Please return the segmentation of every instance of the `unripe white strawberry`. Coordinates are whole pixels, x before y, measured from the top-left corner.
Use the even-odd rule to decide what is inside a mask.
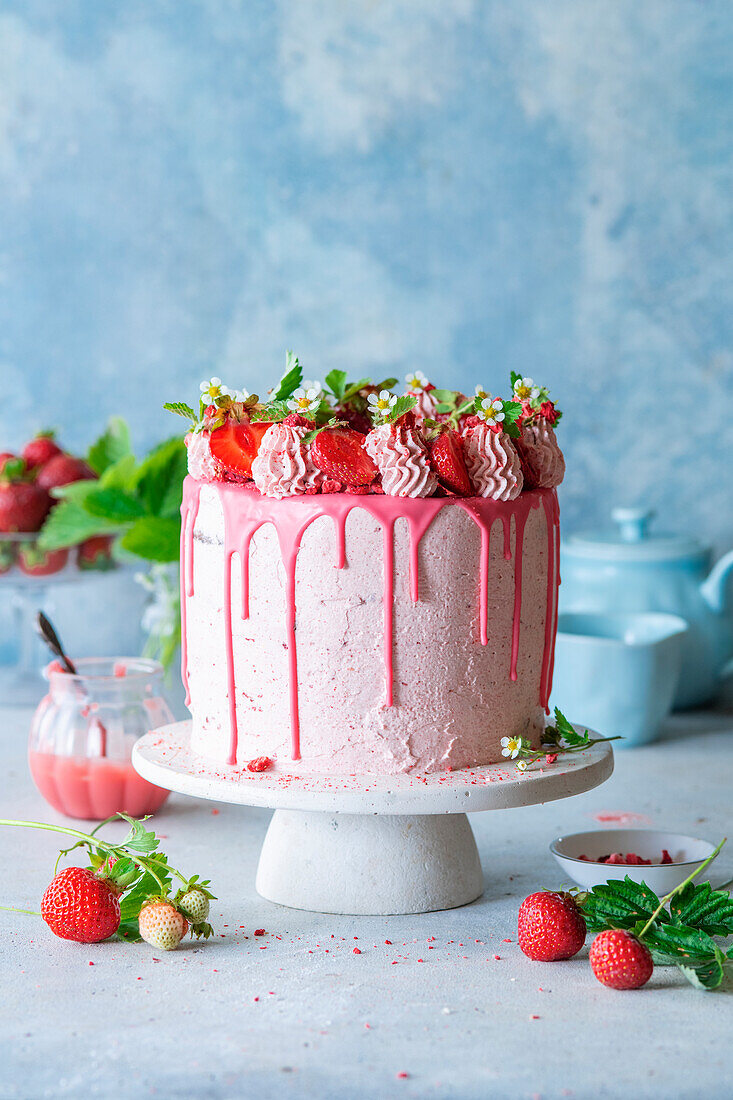
[[[161,900],[153,900],[143,907],[138,917],[140,934],[143,939],[155,948],[168,951],[176,948],[188,930],[188,923],[185,917],[169,902]]]
[[[204,891],[197,888],[188,891],[179,899],[178,904],[179,908],[194,925],[199,924],[205,921],[209,914],[210,904],[209,899]]]

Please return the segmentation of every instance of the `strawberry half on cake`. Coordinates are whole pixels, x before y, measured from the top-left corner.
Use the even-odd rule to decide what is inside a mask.
[[[182,672],[192,717],[192,748],[203,757],[245,769],[253,758],[268,758],[274,771],[343,774],[435,773],[500,762],[509,738],[538,747],[550,696],[557,615],[559,519],[556,489],[565,467],[554,430],[560,417],[546,390],[516,375],[507,400],[477,388],[473,397],[437,388],[418,370],[408,375],[406,393],[364,379],[350,383],[344,371],[332,370],[322,382],[304,382],[299,361],[289,352],[285,374],[265,398],[227,389],[216,377],[203,384],[199,411],[179,402],[165,406],[192,421],[188,437],[189,475],[184,483],[181,544]]]

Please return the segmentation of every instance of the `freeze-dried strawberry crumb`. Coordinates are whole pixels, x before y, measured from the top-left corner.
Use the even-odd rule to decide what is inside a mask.
[[[273,759],[267,756],[260,756],[249,761],[246,766],[248,771],[253,772],[262,772],[270,769],[273,765]]]
[[[254,935],[258,937],[266,935],[266,931],[263,927],[254,931]]]
[[[547,753],[546,756],[546,764],[551,765],[557,761],[558,755],[557,753]]]
[[[354,947],[353,949],[353,953],[359,955],[362,953],[360,949],[358,947]]]
[[[321,492],[325,494],[337,493],[342,491],[342,484],[337,480],[330,478],[326,478],[321,486]]]

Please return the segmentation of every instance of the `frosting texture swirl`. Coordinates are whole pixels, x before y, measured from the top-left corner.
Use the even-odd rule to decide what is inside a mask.
[[[281,422],[272,425],[263,436],[257,455],[252,464],[252,475],[255,485],[263,495],[278,499],[317,490],[323,480],[323,475],[311,461],[308,446],[301,442],[310,429],[300,425],[288,425]]]
[[[499,501],[515,500],[522,491],[524,480],[519,456],[509,436],[503,432],[495,432],[484,422],[463,431],[464,454],[468,471],[478,496]]]
[[[393,424],[386,424],[372,430],[366,438],[365,450],[377,467],[381,475],[381,483],[385,494],[398,497],[427,497],[436,492],[438,482],[431,468],[426,446],[418,431],[410,427],[399,427]]]
[[[522,425],[520,437],[517,441],[517,449],[521,458],[526,488],[555,488],[562,482],[565,472],[565,461],[553,428],[544,417],[540,416],[535,421]]]

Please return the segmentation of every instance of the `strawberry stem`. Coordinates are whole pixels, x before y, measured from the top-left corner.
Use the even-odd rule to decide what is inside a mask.
[[[16,907],[4,906],[0,906],[0,910],[7,911],[29,915],[38,916],[42,916],[39,912],[21,908]]]
[[[707,866],[715,859],[726,842],[727,838],[723,838],[716,848],[704,862],[682,882],[670,892],[661,899],[660,903],[647,922],[639,933],[637,938],[641,940],[663,908],[676,894],[680,892]]]
[[[112,854],[117,854],[122,850],[129,859],[144,871],[149,872],[164,893],[165,885],[152,868],[151,864],[160,867],[164,864],[149,857],[142,857],[130,852],[123,845],[114,845],[83,832],[59,826],[37,822],[18,821],[6,819],[0,819],[0,825],[32,828],[55,832],[74,837],[102,851]],[[188,882],[180,873],[165,865],[167,869],[184,882]]]

